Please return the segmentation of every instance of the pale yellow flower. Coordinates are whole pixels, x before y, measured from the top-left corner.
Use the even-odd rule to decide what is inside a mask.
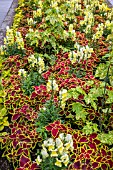
[[[61,156],[61,161],[65,164],[63,165],[67,166],[69,162],[69,157],[67,153],[65,153],[65,154]]]
[[[56,158],[56,160],[55,165],[59,167],[62,167],[62,161]]]
[[[56,149],[54,150],[52,150],[51,153],[51,157],[57,157],[58,155],[57,151],[59,150]]]

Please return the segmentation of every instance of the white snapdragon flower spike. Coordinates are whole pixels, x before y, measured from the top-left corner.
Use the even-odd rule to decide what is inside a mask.
[[[52,90],[52,86],[53,86],[53,90],[56,91],[58,91],[58,86],[56,82],[56,80],[48,80],[47,85],[47,91],[48,91]],[[52,83],[53,83],[53,84],[52,85]]]
[[[49,155],[47,152],[47,150],[44,146],[43,149],[41,151],[42,156],[44,159],[48,157]]]
[[[18,74],[18,75],[26,77],[27,73],[24,69],[19,69]]]
[[[63,142],[64,138],[64,133],[60,133],[59,136],[59,137]]]
[[[38,155],[36,160],[35,160],[38,166],[42,161],[42,160],[39,155]]]
[[[61,100],[61,108],[64,110],[66,102],[66,101],[68,98],[68,94],[66,89],[62,89],[59,93],[59,96]]]
[[[39,69],[39,73],[42,73],[45,69],[45,64],[42,57],[39,57],[38,60]]]
[[[59,145],[58,147],[58,151],[60,154],[61,156],[63,154],[64,150],[65,149],[63,145]]]
[[[72,135],[71,134],[67,134],[65,138],[66,143],[67,142],[72,141]]]
[[[62,146],[63,146],[63,143],[60,138],[56,138],[56,145],[57,147]]]
[[[61,156],[61,160],[65,166],[67,166],[69,162],[69,157],[67,153],[65,153]]]

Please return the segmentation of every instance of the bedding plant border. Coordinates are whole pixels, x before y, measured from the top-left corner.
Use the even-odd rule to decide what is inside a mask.
[[[112,170],[113,166],[113,102],[113,38],[113,34],[112,30],[113,24],[112,20],[113,14],[113,9],[108,8],[104,1],[100,1],[74,0],[70,1],[60,0],[44,0],[19,0],[19,5],[17,9],[13,25],[11,28],[7,27],[6,38],[4,38],[4,44],[1,48],[0,68],[2,69],[2,74],[0,88],[0,125],[1,147],[4,151],[2,156],[7,158],[13,165],[15,170],[55,169],[85,169],[89,170],[96,169],[108,169]],[[8,133],[4,132],[4,126],[9,126],[10,132]]]

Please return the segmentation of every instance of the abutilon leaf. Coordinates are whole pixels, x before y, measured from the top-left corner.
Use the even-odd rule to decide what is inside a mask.
[[[12,117],[12,121],[15,121],[21,116],[18,112],[16,115],[15,113]]]

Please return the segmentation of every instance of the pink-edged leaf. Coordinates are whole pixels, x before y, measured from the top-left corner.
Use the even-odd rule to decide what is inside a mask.
[[[24,149],[23,151],[27,157],[29,154],[29,153],[27,149]]]
[[[53,137],[56,138],[59,132],[58,129],[54,128],[53,128],[51,132]]]
[[[18,114],[14,114],[12,117],[12,121],[16,121],[21,115],[17,113]]]
[[[31,160],[29,158],[24,155],[22,155],[20,159],[20,167],[24,167],[26,163],[27,163]]]

